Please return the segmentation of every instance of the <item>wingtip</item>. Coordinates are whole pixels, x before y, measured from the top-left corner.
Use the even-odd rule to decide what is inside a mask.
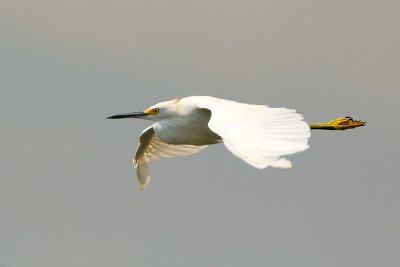
[[[276,168],[291,169],[293,166],[292,162],[289,160],[285,158],[279,158],[279,159],[271,163],[270,166]]]
[[[149,180],[149,177],[146,177],[148,178],[144,181],[139,180],[139,187],[141,191],[145,191],[143,190],[148,186],[150,178]]]

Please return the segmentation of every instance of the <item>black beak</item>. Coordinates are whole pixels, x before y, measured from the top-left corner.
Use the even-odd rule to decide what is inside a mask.
[[[108,119],[116,119],[133,118],[140,118],[148,116],[148,114],[144,112],[133,112],[131,113],[127,113],[114,115],[107,118]]]

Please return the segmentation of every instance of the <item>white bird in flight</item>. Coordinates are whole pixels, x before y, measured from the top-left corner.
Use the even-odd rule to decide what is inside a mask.
[[[184,98],[179,98],[156,104],[141,112],[136,112],[114,115],[107,119],[137,118],[153,121],[157,121],[141,133],[137,150],[133,161],[140,187],[143,191],[150,181],[148,165],[151,160],[181,156],[186,156],[200,151],[212,144],[223,143],[230,152],[252,166],[261,169],[268,167],[291,168],[292,164],[284,156],[304,151],[308,148],[308,139],[310,135],[310,128],[321,129],[331,129],[339,125],[345,125],[334,129],[344,129],[357,127],[366,124],[361,121],[354,121],[349,117],[341,118],[330,122],[310,125],[303,120],[303,116],[293,109],[281,108],[271,108],[265,105],[253,105],[207,96],[192,96]]]

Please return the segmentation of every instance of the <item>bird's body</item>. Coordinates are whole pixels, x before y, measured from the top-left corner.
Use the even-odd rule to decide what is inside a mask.
[[[208,145],[223,142],[232,153],[251,165],[258,168],[265,168],[269,166],[285,168],[291,167],[291,162],[281,157],[308,149],[307,141],[310,135],[310,128],[303,120],[302,116],[293,110],[284,108],[271,108],[261,105],[252,105],[206,96],[193,96],[159,103],[141,112],[122,114],[109,117],[113,119],[135,117],[156,121],[153,125],[144,130],[140,137],[140,142],[134,160],[134,164],[137,169],[137,174],[142,190],[150,180],[150,176],[148,172],[148,162],[152,160],[176,156],[185,156],[200,151]]]
[[[214,144],[221,141],[221,137],[210,130],[208,124],[212,113],[206,109],[193,108],[192,110],[188,111],[184,110],[175,118],[161,121],[156,123],[152,126],[157,136],[166,143],[171,144],[182,144],[199,145],[197,146]]]
[[[157,122],[142,132],[138,148],[133,161],[141,189],[145,188],[151,179],[148,170],[148,163],[152,160],[178,156],[186,156],[197,152],[212,144],[223,142],[227,149],[244,161],[257,168],[275,167],[284,168],[291,168],[291,162],[282,157],[308,149],[308,139],[310,135],[310,127],[303,119],[302,115],[292,109],[280,108],[273,108],[263,105],[252,105],[206,96],[192,96],[184,98],[180,98],[156,104],[142,112],[136,112],[111,116],[109,119],[131,118],[140,118]]]

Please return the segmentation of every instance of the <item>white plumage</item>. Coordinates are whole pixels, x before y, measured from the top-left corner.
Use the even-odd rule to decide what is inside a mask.
[[[133,160],[134,167],[136,168],[137,176],[139,183],[141,189],[144,189],[150,181],[150,175],[148,169],[148,161],[179,156],[187,156],[191,154],[195,153],[207,147],[206,145],[202,146],[190,145],[171,145],[164,142],[159,139],[156,135],[153,129],[153,126],[150,126],[143,131],[140,136],[140,140],[136,154]]]
[[[291,168],[291,162],[281,156],[289,155],[308,149],[308,139],[310,135],[310,128],[301,115],[292,109],[280,108],[270,108],[264,105],[252,105],[206,96],[193,96],[159,103],[147,109],[143,112],[136,112],[111,116],[110,119],[129,118],[140,118],[157,122],[141,133],[139,145],[134,160],[134,165],[137,170],[137,175],[141,189],[145,188],[150,180],[148,168],[148,163],[153,160],[178,156],[186,156],[197,152],[203,149],[208,145],[223,142],[229,151],[247,163],[259,169],[268,167]]]

